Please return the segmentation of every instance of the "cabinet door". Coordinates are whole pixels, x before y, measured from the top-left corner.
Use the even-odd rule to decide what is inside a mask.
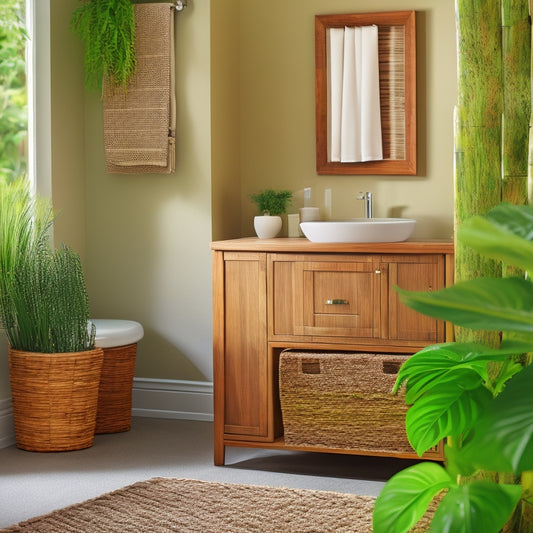
[[[309,335],[321,337],[341,337],[376,338],[380,337],[380,278],[376,274],[376,267],[372,261],[360,262],[314,262],[294,263],[296,287],[294,303],[295,310],[294,323],[294,334],[299,335]]]
[[[266,254],[246,253],[224,253],[224,264],[225,307],[224,312],[224,358],[223,365],[224,387],[224,433],[231,438],[236,438],[240,435],[250,437],[266,437],[268,433],[268,363],[266,329]]]
[[[431,291],[438,290],[444,287],[444,257],[440,255],[410,255],[406,256],[392,256],[388,258],[389,292],[389,339],[403,341],[421,341],[429,344],[445,341],[445,327],[444,322],[421,314],[409,308],[400,302],[395,286],[410,291]]]

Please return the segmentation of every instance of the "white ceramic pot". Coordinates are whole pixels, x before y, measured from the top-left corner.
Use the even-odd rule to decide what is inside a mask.
[[[280,216],[262,215],[264,216],[254,216],[254,228],[258,237],[262,239],[274,238],[280,231],[282,227],[282,220]]]

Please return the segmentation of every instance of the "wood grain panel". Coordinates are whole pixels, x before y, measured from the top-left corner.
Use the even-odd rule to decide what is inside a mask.
[[[347,263],[333,262],[315,262],[295,263],[294,318],[294,330],[296,334],[326,336],[335,336],[365,338],[379,337],[380,331],[380,286],[376,271],[376,265],[370,261]]]
[[[400,340],[415,340],[424,341],[429,343],[444,342],[444,323],[435,319],[421,314],[409,308],[405,304],[401,303],[394,287],[398,286],[402,289],[412,291],[435,291],[444,287],[444,259],[440,256],[412,256],[401,261],[389,263],[389,282],[390,286],[389,299],[389,339]]]
[[[229,256],[225,261],[225,325],[224,329],[225,341],[224,374],[225,391],[224,400],[224,428],[225,433],[255,436],[266,436],[268,431],[267,415],[268,375],[266,329],[266,254],[245,254],[241,256]]]

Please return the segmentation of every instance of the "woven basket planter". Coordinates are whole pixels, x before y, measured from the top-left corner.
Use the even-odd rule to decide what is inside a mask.
[[[400,365],[406,360],[406,356],[383,354],[285,352],[280,355],[280,396],[283,420],[285,444],[296,446],[324,447],[376,452],[413,453],[405,432],[405,416],[407,409],[404,400],[404,394],[392,395],[391,391],[395,382]]]
[[[104,360],[101,374],[95,433],[110,433],[128,431],[131,426],[132,404],[132,390],[137,347],[137,343],[121,346],[104,348]]]
[[[99,383],[103,359],[103,349],[97,349],[74,353],[55,353],[51,354],[27,352],[9,349],[9,365],[17,447],[25,450],[44,452],[77,450],[92,446],[94,439]]]

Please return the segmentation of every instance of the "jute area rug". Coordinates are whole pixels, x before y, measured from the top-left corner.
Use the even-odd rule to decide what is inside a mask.
[[[133,533],[200,532],[204,533],[243,532],[281,532],[302,533],[343,532],[366,533],[371,531],[372,514],[375,498],[331,492],[217,483],[182,479],[155,478],[148,481],[141,482],[44,516],[29,520],[0,531],[7,533],[17,532],[50,533]]]

